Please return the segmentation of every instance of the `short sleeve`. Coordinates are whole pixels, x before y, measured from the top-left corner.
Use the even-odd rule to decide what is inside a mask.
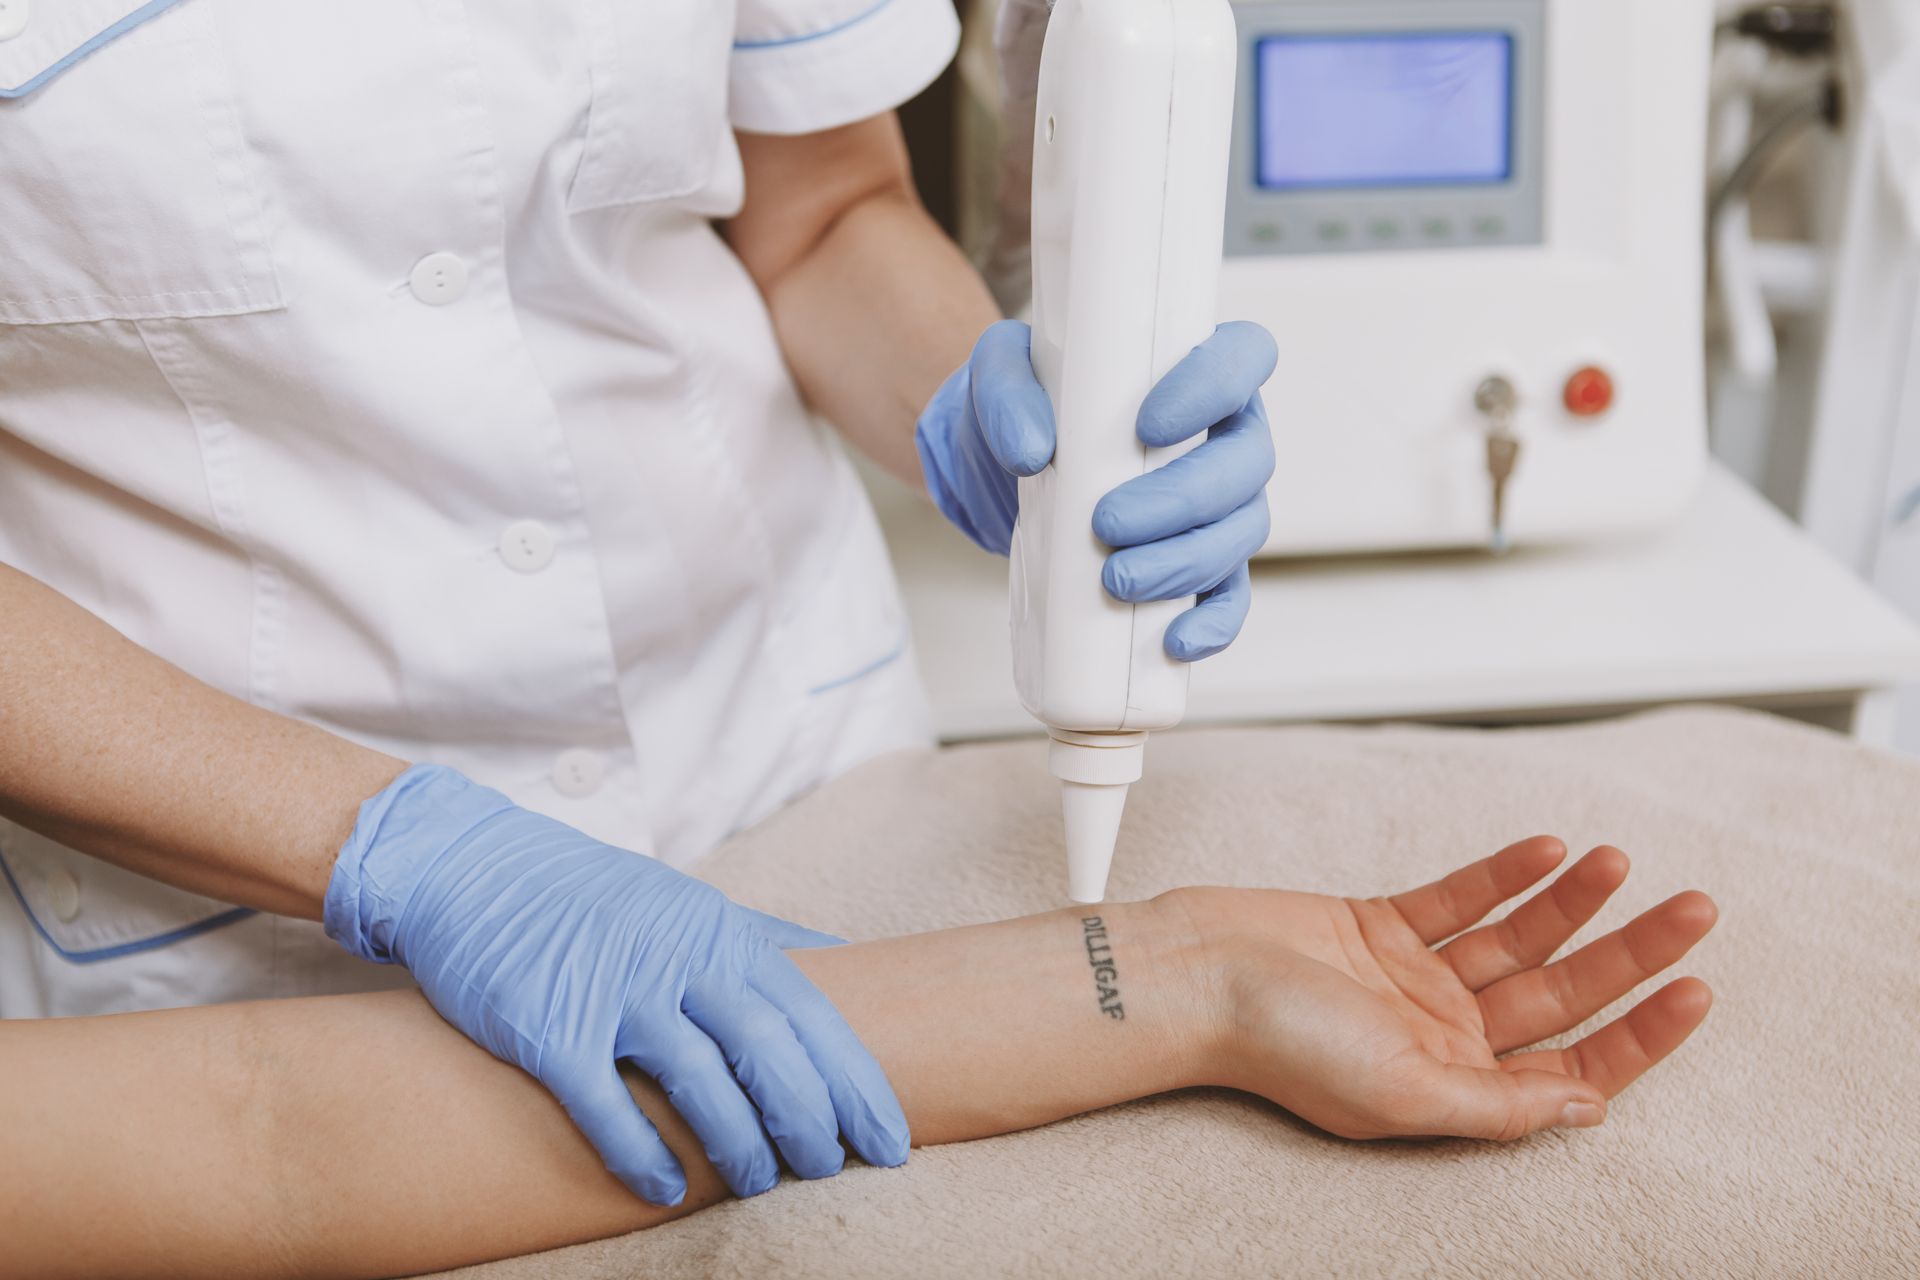
[[[791,134],[815,132],[844,125],[896,107],[930,84],[952,58],[958,45],[959,23],[952,0],[740,0],[730,67],[730,113],[733,126],[752,132]]]

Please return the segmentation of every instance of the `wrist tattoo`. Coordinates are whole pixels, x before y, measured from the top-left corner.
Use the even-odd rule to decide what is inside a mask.
[[[1117,971],[1103,918],[1098,916],[1081,918],[1085,947],[1096,984],[1097,999],[1102,1013],[1115,1020],[1124,1020],[1125,1014],[1118,987]]]

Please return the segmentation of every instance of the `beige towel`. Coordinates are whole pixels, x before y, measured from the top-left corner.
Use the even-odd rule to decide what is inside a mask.
[[[1350,1144],[1321,1135],[1260,1100],[1211,1090],[1142,1101],[1025,1134],[915,1152],[906,1170],[851,1169],[826,1183],[789,1182],[752,1202],[726,1204],[658,1230],[456,1273],[488,1280],[646,1276],[1347,1276],[1920,1276],[1920,767],[1757,713],[1690,709],[1589,726],[1505,731],[1315,728],[1193,732],[1155,737],[1115,863],[1113,896],[1135,898],[1186,882],[1269,885],[1362,895],[1403,889],[1528,833],[1556,832],[1575,849],[1615,842],[1634,858],[1633,878],[1587,936],[1688,886],[1708,890],[1722,906],[1721,926],[1679,969],[1708,979],[1719,999],[1695,1040],[1620,1099],[1600,1131],[1547,1133],[1517,1144]],[[1006,917],[1060,905],[1064,873],[1054,792],[1039,744],[1015,742],[885,758],[813,797],[717,853],[706,873],[738,899],[851,937],[868,937]]]

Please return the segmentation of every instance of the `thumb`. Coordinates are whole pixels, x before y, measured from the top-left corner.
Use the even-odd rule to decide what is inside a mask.
[[[846,945],[847,939],[806,927],[773,915],[742,906],[741,909],[766,938],[781,950],[808,949]]]
[[[1055,424],[1051,399],[1036,377],[1031,363],[1029,326],[1019,321],[1003,320],[985,330],[975,347],[969,364],[973,411],[989,450],[1000,467],[1016,476],[1035,476],[1051,462],[1055,445]]]
[[[630,1094],[612,1061],[608,1061],[602,1071],[588,1073],[587,1080],[554,1082],[548,1085],[576,1126],[596,1150],[607,1168],[637,1196],[661,1206],[678,1206],[687,1192],[687,1182],[678,1161]]]
[[[1436,1064],[1438,1074],[1423,1124],[1416,1133],[1509,1141],[1553,1127],[1592,1127],[1605,1119],[1607,1099],[1596,1087],[1568,1075],[1537,1069],[1502,1070]]]

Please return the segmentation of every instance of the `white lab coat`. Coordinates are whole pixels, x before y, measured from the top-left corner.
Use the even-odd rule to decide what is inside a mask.
[[[862,758],[929,737],[900,604],[872,513],[842,453],[803,410],[754,285],[708,221],[738,209],[744,183],[731,129],[805,133],[892,108],[937,75],[958,38],[951,0],[12,0],[15,34],[0,40],[0,559],[44,580],[150,650],[223,690],[412,760],[444,762],[597,836],[681,864]],[[403,976],[349,959],[311,924],[257,915],[160,885],[0,823],[0,1016],[63,1015],[378,986]]]

